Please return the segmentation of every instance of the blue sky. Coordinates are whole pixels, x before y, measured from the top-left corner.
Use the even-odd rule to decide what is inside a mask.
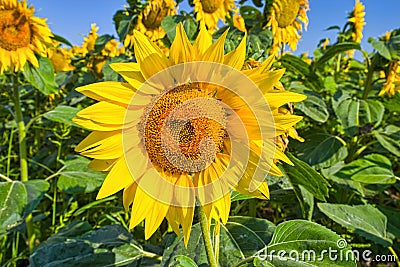
[[[83,40],[83,35],[87,34],[92,23],[96,23],[100,28],[99,33],[103,34],[107,33],[116,35],[112,19],[113,15],[118,9],[122,9],[126,0],[71,0],[67,1],[63,0],[28,0],[35,8],[36,16],[48,18],[48,22],[53,32],[64,37],[74,44],[80,44]],[[308,12],[309,22],[308,30],[303,35],[298,47],[296,54],[308,51],[312,51],[323,37],[335,37],[335,32],[326,32],[325,29],[333,25],[343,26],[347,19],[347,13],[353,9],[355,0],[309,0],[310,6],[310,11]],[[400,28],[400,21],[399,16],[400,4],[400,0],[361,0],[366,7],[366,25],[364,31],[364,37],[362,41],[363,48],[370,52],[371,48],[367,41],[368,37],[375,37],[383,35],[385,32],[396,28]]]

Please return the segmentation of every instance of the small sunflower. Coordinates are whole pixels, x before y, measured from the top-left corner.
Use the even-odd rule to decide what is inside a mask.
[[[352,34],[352,40],[355,42],[360,43],[361,40],[363,36],[362,31],[363,33],[363,27],[364,27],[366,23],[364,18],[365,16],[365,11],[364,13],[365,8],[363,4],[359,1],[361,0],[356,0],[354,8],[349,17],[348,20],[351,24],[352,30],[351,28]]]
[[[394,61],[396,62],[391,62],[389,65],[388,73],[386,77],[386,81],[383,85],[381,90],[379,94],[380,96],[384,94],[385,94],[390,97],[394,96],[396,92],[400,92],[400,66],[399,61]]]
[[[84,38],[84,42],[82,44],[82,54],[85,55],[91,51],[94,50],[95,46],[95,43],[98,37],[98,33],[96,32],[100,29],[99,28],[94,22],[91,26],[91,30],[89,32],[88,36]]]
[[[36,67],[38,67],[38,62],[34,52],[45,56],[47,47],[52,42],[51,39],[52,34],[46,22],[46,19],[34,17],[34,9],[32,6],[28,6],[25,0],[21,1],[15,0],[0,0],[0,73],[6,70],[17,71],[22,70],[27,60]]]
[[[306,13],[309,9],[308,0],[268,0],[264,12],[268,20],[267,26],[271,29],[273,36],[273,42],[270,54],[277,55],[283,46],[283,45],[288,44],[292,51],[296,50],[298,42],[302,34],[303,26],[306,28],[308,24],[308,18]]]
[[[138,20],[135,29],[144,34],[148,37],[153,41],[161,39],[165,36],[165,32],[161,25],[163,19],[168,16],[174,15],[177,13],[176,4],[175,0],[150,0],[145,7],[138,16]],[[128,34],[125,39],[124,44],[126,47],[130,47],[133,43],[133,38],[134,38],[132,34]]]
[[[204,21],[206,25],[210,32],[213,32],[217,27],[219,19],[220,20],[225,23],[225,18],[230,16],[230,12],[233,12],[236,6],[233,0],[193,0],[194,10],[196,17],[197,21]]]
[[[96,198],[107,197],[123,189],[123,202],[126,209],[131,209],[130,229],[145,219],[145,238],[149,238],[166,218],[174,231],[179,235],[181,224],[186,244],[189,238],[197,199],[203,207],[210,223],[213,218],[217,224],[227,222],[230,209],[230,190],[234,190],[263,199],[269,199],[268,185],[264,179],[264,173],[281,176],[281,170],[274,164],[279,160],[291,164],[290,160],[276,147],[277,137],[287,133],[302,117],[283,112],[280,107],[290,102],[297,102],[306,99],[303,95],[285,91],[279,81],[285,70],[271,70],[273,56],[259,64],[251,64],[255,68],[243,69],[246,52],[246,37],[242,40],[237,49],[225,54],[224,47],[227,31],[215,43],[202,22],[197,39],[193,44],[189,41],[181,23],[177,26],[175,39],[172,44],[168,58],[153,42],[137,31],[133,32],[134,51],[138,63],[115,63],[110,66],[128,82],[102,82],[80,87],[78,91],[99,102],[79,112],[73,122],[94,131],[76,147],[76,151],[93,159],[89,166],[94,170],[109,172]],[[272,120],[258,123],[258,113],[253,111],[264,102],[269,104],[269,115]],[[268,137],[264,137],[262,127],[268,127]],[[252,184],[253,177],[258,177],[260,183]],[[239,141],[242,133],[248,142]],[[248,156],[246,161],[239,160],[244,154]],[[206,77],[210,82],[198,77]]]
[[[71,71],[75,69],[71,64],[71,60],[73,56],[72,50],[65,47],[60,47],[60,44],[57,42],[53,42],[54,46],[49,48],[47,52],[49,58],[53,65],[55,73],[56,72],[67,71]]]

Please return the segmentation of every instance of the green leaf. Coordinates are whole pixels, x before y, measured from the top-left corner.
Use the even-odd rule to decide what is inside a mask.
[[[371,38],[369,38],[368,41],[377,52],[383,57],[390,61],[391,61],[391,55],[389,49],[388,49],[383,41],[381,41]]]
[[[286,154],[295,166],[284,165],[284,169],[288,178],[291,182],[293,184],[297,185],[301,185],[318,199],[325,202],[325,199],[328,195],[328,184],[326,180],[311,167],[306,163],[296,158],[292,154],[288,153]]]
[[[319,58],[315,63],[315,68],[319,68],[321,67],[328,61],[336,55],[347,51],[357,49],[357,50],[361,50],[360,44],[359,43],[351,42],[345,42],[341,43],[338,43],[328,48],[324,55]]]
[[[394,125],[387,125],[389,126],[385,127],[384,131],[375,131],[374,134],[375,137],[382,147],[384,148],[398,157],[400,156],[400,128]]]
[[[113,39],[113,36],[109,35],[110,34],[106,34],[98,37],[95,42],[94,52],[96,53],[100,53],[104,48],[107,43],[112,39]]]
[[[167,35],[167,36],[171,43],[172,43],[175,38],[176,32],[176,27],[180,21],[181,22],[186,19],[185,18],[184,16],[176,15],[172,16],[168,16],[163,19],[161,23],[162,28],[163,28]]]
[[[102,71],[104,75],[103,79],[105,80],[103,81],[120,81],[119,79],[120,77],[118,73],[113,70],[110,66],[110,64],[120,62],[126,62],[127,60],[125,56],[123,55],[115,57],[113,57],[108,59],[102,69]]]
[[[173,262],[168,266],[173,267],[198,267],[198,265],[190,258],[186,256],[182,255],[178,255],[173,258]]]
[[[289,87],[291,91],[306,95],[308,97],[303,101],[296,104],[296,109],[298,109],[306,115],[312,119],[318,122],[326,122],[329,116],[329,111],[326,103],[322,97],[318,94],[308,89],[308,88],[301,84],[295,82],[291,83]]]
[[[254,198],[253,196],[245,195],[235,191],[232,191],[231,194],[231,202],[236,201],[250,199]]]
[[[300,142],[295,145],[297,151],[299,151],[297,155],[299,159],[318,169],[325,168],[329,167],[345,159],[348,154],[345,141],[340,138],[339,136],[335,136],[323,133],[309,133],[302,136],[305,138],[305,142],[301,143]]]
[[[34,87],[46,95],[58,93],[58,86],[55,81],[54,70],[52,63],[49,59],[41,56],[40,55],[38,59],[39,65],[38,69],[29,63],[25,64],[23,73],[26,80]]]
[[[350,179],[360,182],[370,184],[392,184],[396,182],[396,178],[393,172],[390,160],[384,156],[379,154],[369,154],[346,165],[335,175],[341,178]]]
[[[0,182],[0,234],[10,229],[19,224],[22,220],[22,214],[25,207],[27,203],[27,194],[26,189],[22,182],[15,181],[11,182]]]
[[[118,26],[117,32],[119,37],[119,39],[122,43],[125,40],[126,36],[129,32],[130,27],[132,22],[132,17],[128,16],[129,17],[124,17],[119,21]],[[115,17],[117,14],[116,12]]]
[[[271,239],[276,226],[267,220],[249,217],[236,216],[230,217],[226,225],[221,225],[220,238],[220,251],[219,264],[223,267],[230,267],[244,259],[253,255],[258,251],[265,247]],[[194,260],[195,263],[200,266],[207,266],[208,262],[205,253],[203,240],[199,224],[195,224],[192,228],[190,239],[187,248],[184,246],[183,237],[172,236],[167,242],[162,259],[161,266],[170,266],[173,262],[174,258],[179,255],[184,255]],[[214,227],[211,228],[213,233]]]
[[[58,105],[54,110],[48,111],[48,112],[44,114],[44,117],[52,121],[62,123],[68,126],[74,126],[79,127],[78,125],[72,122],[72,120],[80,110],[78,108],[62,105]]]
[[[288,54],[285,54],[280,60],[282,63],[283,67],[297,74],[308,76],[310,73],[310,66],[302,59],[300,57]]]
[[[59,42],[67,45],[71,47],[73,46],[68,40],[61,36],[53,33],[53,35],[52,39],[53,39]]]
[[[359,132],[362,134],[368,132],[372,129],[371,126],[377,127],[381,123],[384,113],[385,109],[382,103],[378,101],[369,99],[365,100],[359,99],[353,99],[349,94],[339,90],[335,94],[332,100],[332,105],[334,109],[335,113],[342,125],[346,134],[352,136],[353,136]]]
[[[41,180],[28,180],[30,181],[24,183],[26,189],[27,195],[27,204],[24,209],[24,212],[25,216],[31,213],[36,207],[40,202],[45,193],[47,192],[50,186],[50,185],[47,181]]]
[[[124,228],[120,224],[112,224],[93,231],[82,234],[77,234],[88,228],[85,227],[71,235],[71,230],[63,231],[52,236],[46,241],[41,243],[33,252],[30,257],[30,266],[34,267],[45,266],[55,266],[57,265],[65,267],[81,266],[125,266],[136,262],[142,258],[142,249],[138,243],[133,239],[131,234]]]
[[[66,193],[71,194],[87,193],[92,192],[98,189],[101,185],[104,180],[105,174],[97,171],[91,170],[88,166],[90,160],[82,157],[78,157],[72,160],[66,161],[64,165],[65,167],[62,171],[57,183],[57,187],[62,191]]]
[[[332,220],[349,229],[349,230],[353,230],[358,234],[363,236],[375,242],[384,246],[390,246],[393,242],[386,237],[387,217],[377,209],[370,205],[360,205],[352,206],[341,204],[318,203],[319,209]]]
[[[302,220],[293,220],[282,223],[277,226],[272,239],[266,249],[258,252],[258,258],[264,261],[266,260],[274,266],[313,266],[317,267],[344,266],[356,266],[355,257],[347,257],[339,258],[340,254],[345,255],[352,255],[350,251],[350,247],[340,236],[323,226],[316,223]],[[334,259],[326,252],[335,250],[337,253],[332,254],[338,258]]]

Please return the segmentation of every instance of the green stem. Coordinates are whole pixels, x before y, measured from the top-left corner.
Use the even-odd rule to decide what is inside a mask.
[[[19,151],[21,179],[22,182],[28,182],[28,163],[27,158],[26,135],[26,130],[21,107],[20,95],[19,91],[17,78],[14,75],[13,84],[13,96],[15,112],[15,116],[18,129],[19,143]],[[35,238],[34,234],[33,219],[32,214],[29,214],[26,218],[26,223],[27,233],[29,248],[31,251],[34,247],[34,242]]]
[[[210,233],[209,230],[207,217],[203,207],[200,205],[198,211],[201,229],[205,246],[208,262],[210,267],[216,267],[218,266],[214,255],[213,250]]]
[[[397,265],[400,266],[400,262],[399,258],[394,249],[390,246],[388,248],[389,250],[392,254],[392,256],[393,254],[396,260]]]
[[[371,63],[368,68],[368,72],[362,97],[363,100],[367,99],[369,93],[372,88],[373,82],[373,72],[377,59],[376,55],[374,56],[373,57]]]

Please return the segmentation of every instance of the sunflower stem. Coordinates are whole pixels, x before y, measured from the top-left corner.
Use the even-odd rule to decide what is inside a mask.
[[[201,229],[202,233],[208,261],[210,267],[216,267],[218,266],[215,258],[212,245],[210,232],[209,231],[207,215],[206,214],[203,207],[200,205],[198,211]]]
[[[15,118],[17,125],[18,129],[19,143],[19,156],[20,164],[21,182],[27,182],[29,178],[28,177],[28,168],[26,140],[26,130],[22,112],[20,96],[17,76],[13,76],[13,96],[15,112]],[[25,219],[26,224],[27,232],[28,243],[30,251],[34,248],[34,242],[35,238],[34,235],[33,218],[31,213]]]
[[[372,89],[373,81],[373,73],[375,66],[378,57],[375,54],[372,59],[371,63],[368,68],[368,72],[367,77],[365,84],[365,86],[362,97],[363,100],[367,99],[370,91]]]

